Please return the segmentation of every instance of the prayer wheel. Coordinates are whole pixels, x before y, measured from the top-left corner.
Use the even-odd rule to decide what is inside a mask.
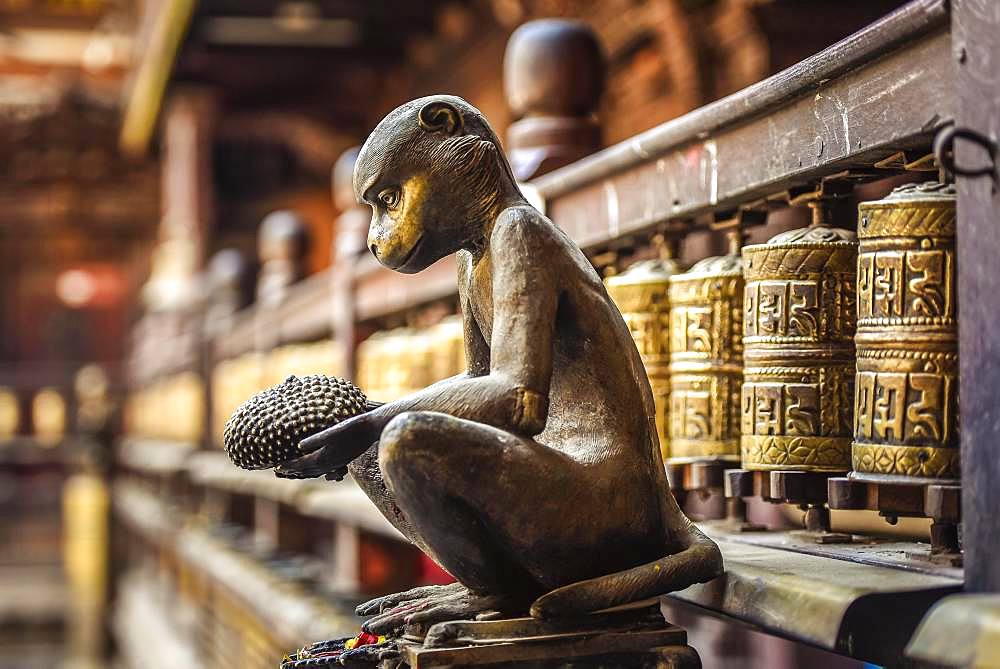
[[[671,464],[703,460],[739,460],[740,414],[740,397],[743,374],[742,320],[744,283],[742,258],[738,253],[738,242],[734,241],[730,255],[711,257],[698,262],[687,272],[669,278],[670,322],[670,381],[669,436]]]
[[[855,295],[857,240],[853,231],[818,225],[782,233],[764,243],[743,248],[745,281],[744,312],[744,379],[741,406],[741,463],[745,470],[795,470],[817,472],[845,472],[850,470],[854,373]],[[814,215],[821,219],[823,203],[815,202]]]
[[[669,365],[670,361],[669,334],[670,319],[669,278],[681,271],[675,259],[664,258],[642,261],[631,266],[622,274],[610,277],[605,282],[609,295],[618,307],[631,333],[643,361],[652,391],[655,408],[655,421],[661,452],[666,459],[669,454],[669,420],[670,382]]]
[[[461,315],[450,315],[429,329],[428,334],[430,341],[431,355],[429,375],[427,379],[428,384],[436,382],[459,374],[465,371],[466,367],[464,341],[464,325]]]
[[[387,371],[388,363],[385,352],[389,333],[385,331],[380,331],[374,333],[358,345],[356,355],[355,383],[360,388],[370,397],[383,401],[387,394]]]
[[[956,193],[953,185],[927,182],[897,187],[886,199],[860,204],[858,234],[860,241],[857,284],[857,361],[852,478],[876,482],[917,483],[959,480],[957,311],[955,238],[956,230]]]

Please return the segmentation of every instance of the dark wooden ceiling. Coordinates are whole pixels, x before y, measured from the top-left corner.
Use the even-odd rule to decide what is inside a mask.
[[[226,111],[278,112],[292,110],[347,132],[360,133],[367,129],[366,102],[379,92],[385,69],[405,59],[407,43],[413,36],[432,33],[441,0],[315,0],[308,2],[261,0],[207,0],[199,3],[177,60],[171,82],[207,84],[218,89]],[[296,24],[294,17],[307,17]]]

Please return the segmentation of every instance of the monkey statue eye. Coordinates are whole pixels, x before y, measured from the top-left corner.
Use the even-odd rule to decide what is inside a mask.
[[[379,201],[388,209],[394,208],[400,202],[400,190],[397,188],[387,188],[380,192],[378,196]]]

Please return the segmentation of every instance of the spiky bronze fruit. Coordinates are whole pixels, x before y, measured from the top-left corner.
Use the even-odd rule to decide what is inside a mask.
[[[349,381],[335,377],[322,375],[311,375],[302,377],[290,376],[278,385],[254,395],[237,408],[228,421],[224,430],[224,448],[235,465],[249,470],[270,468],[300,456],[297,445],[300,441],[324,429],[368,410],[369,406],[365,395]]]

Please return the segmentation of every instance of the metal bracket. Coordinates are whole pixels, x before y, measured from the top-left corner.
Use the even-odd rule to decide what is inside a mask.
[[[975,177],[989,176],[995,185],[1000,184],[1000,176],[997,169],[997,160],[998,146],[997,141],[977,131],[970,128],[959,127],[952,124],[941,129],[935,138],[933,147],[935,156],[939,165],[948,173],[955,176]],[[977,145],[986,151],[990,164],[974,168],[968,168],[957,165],[954,152],[954,144],[956,139],[963,139]]]

